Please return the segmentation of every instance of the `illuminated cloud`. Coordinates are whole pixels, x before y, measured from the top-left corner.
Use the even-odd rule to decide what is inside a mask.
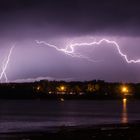
[[[140,21],[140,2],[135,0],[131,1],[125,0],[110,0],[106,1],[94,0],[58,0],[60,1],[52,0],[10,0],[0,1],[0,32],[1,30],[0,39],[0,56],[1,71],[5,71],[6,64],[4,59],[11,43],[17,42],[17,44],[13,51],[11,59],[6,70],[6,74],[2,72],[3,79],[7,77],[10,81],[14,81],[17,79],[29,79],[33,77],[53,77],[56,79],[63,79],[71,77],[75,80],[103,79],[109,81],[132,81],[136,82],[140,81],[139,73],[140,67],[139,62],[140,54],[139,56],[140,48],[139,46],[140,42],[140,27],[139,29]],[[83,42],[88,43],[101,40],[103,37],[110,41],[114,41],[113,44],[108,44],[103,41],[98,47],[94,47],[84,44],[84,47],[78,47],[75,43],[80,43],[81,46]],[[45,45],[47,47],[39,47],[34,40],[42,41],[42,40],[54,46]],[[71,53],[72,49],[71,47],[75,48],[74,53]],[[92,40],[94,36],[95,40]],[[68,48],[64,47],[68,46]]]

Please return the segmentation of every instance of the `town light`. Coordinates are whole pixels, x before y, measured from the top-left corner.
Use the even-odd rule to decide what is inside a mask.
[[[123,94],[124,93],[128,93],[128,87],[124,86],[123,86],[121,90]]]
[[[61,91],[64,91],[66,89],[64,88],[66,87],[62,86],[60,87]]]
[[[40,86],[37,86],[37,90],[39,91],[40,90]]]

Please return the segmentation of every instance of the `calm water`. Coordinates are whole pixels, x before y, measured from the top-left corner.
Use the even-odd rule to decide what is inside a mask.
[[[35,100],[0,100],[0,132],[23,131],[29,131],[36,130],[36,131],[45,129],[46,130],[51,128],[49,127],[60,126],[68,126],[89,125],[99,124],[112,123],[127,123],[127,122],[140,119],[140,101],[138,100],[128,101],[130,100],[122,100],[118,101],[114,100],[110,101],[97,101],[91,100],[93,101],[84,100],[78,101],[80,100],[70,100],[62,102],[61,101]]]

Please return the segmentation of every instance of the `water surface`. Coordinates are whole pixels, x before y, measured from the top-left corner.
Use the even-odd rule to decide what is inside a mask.
[[[0,132],[5,132],[30,131],[34,130],[35,131],[42,130],[46,130],[50,128],[50,127],[65,126],[70,126],[89,125],[117,123],[126,123],[132,121],[139,120],[140,116],[140,101],[138,100],[128,101],[130,100],[106,100],[102,101],[88,100],[66,100],[62,102],[61,101],[53,100],[0,100]]]

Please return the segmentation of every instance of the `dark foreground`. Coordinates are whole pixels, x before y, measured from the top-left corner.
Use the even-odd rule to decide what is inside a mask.
[[[0,136],[0,140],[60,140],[75,140],[73,139],[82,140],[106,140],[104,139],[111,140],[140,140],[140,123],[132,123],[130,124],[118,124],[94,126],[86,127],[88,126],[80,127],[64,127],[66,126],[60,127],[57,131],[45,132],[46,131],[38,132],[31,132],[5,133],[1,133]]]

